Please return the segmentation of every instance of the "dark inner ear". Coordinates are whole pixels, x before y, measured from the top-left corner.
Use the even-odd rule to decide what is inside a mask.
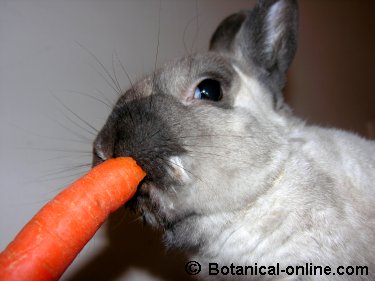
[[[237,33],[241,27],[247,16],[247,12],[245,11],[238,12],[240,13],[233,14],[229,16],[223,20],[215,31],[211,38],[209,46],[209,51],[225,52],[229,52],[233,51],[231,47],[235,37]]]
[[[258,74],[260,79],[275,93],[281,92],[285,82],[286,74],[289,66],[292,61],[296,51],[297,45],[298,11],[297,0],[259,0],[256,6],[251,10],[230,16],[221,23],[211,39],[211,50],[228,54],[240,61],[241,65],[244,69],[251,69],[253,74]]]

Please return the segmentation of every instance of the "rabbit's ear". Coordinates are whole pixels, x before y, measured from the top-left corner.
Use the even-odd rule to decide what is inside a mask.
[[[261,79],[265,79],[266,84],[270,86],[273,91],[279,92],[283,88],[287,70],[295,54],[297,45],[298,13],[298,6],[296,0],[259,0],[256,5],[252,10],[239,12],[226,18],[219,26],[213,35],[210,42],[210,50],[227,54],[240,61],[245,69],[254,69],[254,65]]]

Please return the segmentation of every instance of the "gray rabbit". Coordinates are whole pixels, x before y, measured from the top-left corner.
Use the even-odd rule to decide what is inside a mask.
[[[181,248],[190,254],[192,260],[199,262],[201,273],[197,276],[209,280],[326,280],[375,280],[375,143],[343,131],[306,125],[291,113],[282,96],[287,71],[297,48],[298,9],[296,0],[260,0],[252,10],[242,11],[225,19],[212,36],[209,52],[190,56],[171,62],[132,86],[117,102],[105,125],[94,142],[94,165],[113,157],[132,155],[148,174],[139,188],[133,202],[147,223],[163,229],[167,246]],[[308,274],[307,269],[314,266],[331,267],[330,274]],[[245,272],[246,266],[257,267],[257,272]],[[296,272],[298,266],[305,267],[305,273]],[[278,265],[281,272],[271,272]]]

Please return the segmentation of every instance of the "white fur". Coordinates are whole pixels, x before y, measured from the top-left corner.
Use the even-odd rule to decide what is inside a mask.
[[[176,156],[171,156],[168,161],[171,165],[170,173],[174,174],[173,175],[173,177],[186,184],[187,183],[190,181],[190,177],[186,170],[185,171],[184,165],[180,157]]]
[[[266,17],[267,27],[267,31],[266,44],[267,50],[264,51],[267,52],[271,51],[274,46],[275,46],[276,42],[280,40],[281,36],[282,33],[285,32],[285,28],[282,21],[282,15],[286,5],[283,1],[279,1],[277,2],[271,6]]]
[[[280,169],[272,183],[254,200],[241,210],[214,216],[201,221],[197,228],[203,228],[207,230],[205,234],[209,242],[201,253],[194,257],[204,265],[213,262],[228,266],[232,263],[239,265],[275,265],[280,262],[281,267],[303,265],[308,261],[316,265],[331,266],[334,271],[337,266],[346,266],[365,265],[369,267],[370,276],[327,276],[322,279],[337,280],[373,280],[375,272],[375,211],[374,207],[375,197],[375,143],[340,130],[306,126],[301,123],[269,111],[269,101],[265,99],[264,90],[253,78],[247,77],[237,69],[243,82],[235,103],[237,107],[244,106],[258,118],[267,118],[283,126],[287,144],[280,148],[280,155],[289,155],[281,162],[275,162]],[[248,182],[250,187],[259,180],[259,174],[249,174]],[[261,278],[273,280],[280,278],[288,278],[296,281],[298,276],[287,276],[271,277],[266,275]],[[303,280],[321,280],[315,276],[305,276]],[[275,170],[270,169],[267,171],[271,177]],[[217,280],[209,275],[207,279]],[[248,280],[249,276],[243,279]]]
[[[241,85],[234,102],[234,106],[240,108],[245,108],[259,118],[268,118],[271,122],[275,122],[276,124],[285,125],[285,120],[278,114],[273,110],[273,106],[272,95],[265,89],[260,84],[254,77],[251,77],[243,73],[238,67],[234,66],[234,68],[239,76],[241,80]]]

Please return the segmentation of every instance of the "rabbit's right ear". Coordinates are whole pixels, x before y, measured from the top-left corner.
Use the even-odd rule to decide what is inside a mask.
[[[230,16],[223,21],[216,30],[211,39],[210,44],[210,50],[228,55],[239,61],[244,69],[255,70],[266,83],[274,93],[280,92],[284,85],[287,70],[295,54],[297,45],[298,13],[297,0],[258,0],[257,4],[252,10],[240,12]]]

